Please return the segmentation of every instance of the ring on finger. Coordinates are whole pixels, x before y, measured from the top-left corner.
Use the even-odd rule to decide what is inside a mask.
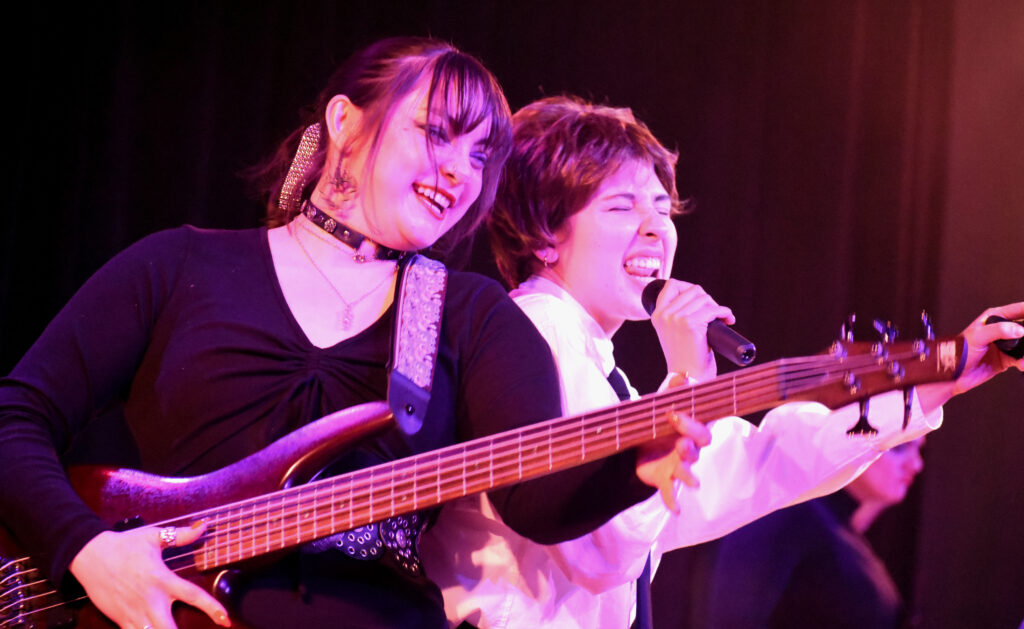
[[[166,549],[176,545],[177,537],[177,531],[175,526],[166,526],[159,529],[159,540],[161,549]],[[148,625],[142,629],[152,629],[152,627]]]

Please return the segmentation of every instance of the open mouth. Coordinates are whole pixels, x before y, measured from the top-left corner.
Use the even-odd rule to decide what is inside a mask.
[[[626,260],[623,266],[627,274],[637,277],[646,278],[656,278],[662,266],[661,259],[657,257],[645,256],[635,256]]]
[[[455,200],[451,194],[433,187],[420,184],[413,184],[413,189],[415,193],[429,205],[437,211],[438,215],[442,215],[454,204]]]

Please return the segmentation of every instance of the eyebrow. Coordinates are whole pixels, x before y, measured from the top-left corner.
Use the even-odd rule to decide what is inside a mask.
[[[452,130],[452,118],[448,110],[428,109],[425,103],[422,104],[417,113],[417,117],[421,115],[424,117],[424,124],[428,123],[432,117],[436,120],[441,121],[449,132]],[[473,144],[474,148],[492,150],[495,144],[495,140],[491,138],[491,134],[489,133]],[[459,135],[465,135],[473,132],[478,127],[473,128],[465,131]],[[477,126],[487,124],[488,120],[481,120]]]
[[[602,197],[602,200],[608,201],[621,198],[631,202],[636,202],[636,195],[629,192],[615,192]],[[655,203],[666,201],[671,201],[670,195],[666,194],[659,194],[654,200]]]

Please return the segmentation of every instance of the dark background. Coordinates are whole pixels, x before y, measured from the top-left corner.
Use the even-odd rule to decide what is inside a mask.
[[[83,280],[116,252],[147,233],[186,222],[211,228],[259,225],[263,210],[246,192],[238,173],[261,159],[293,127],[333,66],[356,48],[387,34],[432,34],[479,55],[503,82],[513,110],[542,95],[572,92],[614,105],[630,106],[666,144],[679,150],[679,190],[697,201],[697,212],[677,220],[680,242],[674,276],[699,283],[737,313],[738,327],[758,344],[759,361],[813,353],[827,346],[847,312],[858,312],[867,337],[871,317],[891,318],[912,336],[922,307],[934,316],[939,334],[954,334],[987,305],[1024,299],[1024,6],[1015,0],[655,2],[420,2],[351,2],[171,3],[153,7],[124,2],[57,10],[41,3],[6,16],[3,31],[6,160],[0,238],[0,372],[6,372]],[[1024,617],[1024,500],[1019,485],[1024,473],[1024,375],[1013,372],[948,404],[945,427],[928,440],[925,472],[907,503],[888,514],[872,532],[927,627],[1016,627]],[[648,325],[636,324],[619,333],[620,361],[642,389],[654,388],[665,369]],[[488,272],[487,248],[478,246],[473,267]]]

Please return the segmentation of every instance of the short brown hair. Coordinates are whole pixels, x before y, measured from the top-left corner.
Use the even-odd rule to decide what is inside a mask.
[[[556,242],[556,235],[572,215],[580,211],[596,192],[603,181],[615,173],[626,161],[635,160],[651,164],[656,176],[670,196],[674,213],[685,209],[685,203],[680,203],[675,182],[676,154],[663,146],[643,123],[635,118],[630,109],[596,105],[574,96],[558,96],[537,100],[513,115],[513,144],[495,201],[495,208],[487,223],[491,244],[499,271],[513,288],[538,270],[541,264],[534,252]]]

